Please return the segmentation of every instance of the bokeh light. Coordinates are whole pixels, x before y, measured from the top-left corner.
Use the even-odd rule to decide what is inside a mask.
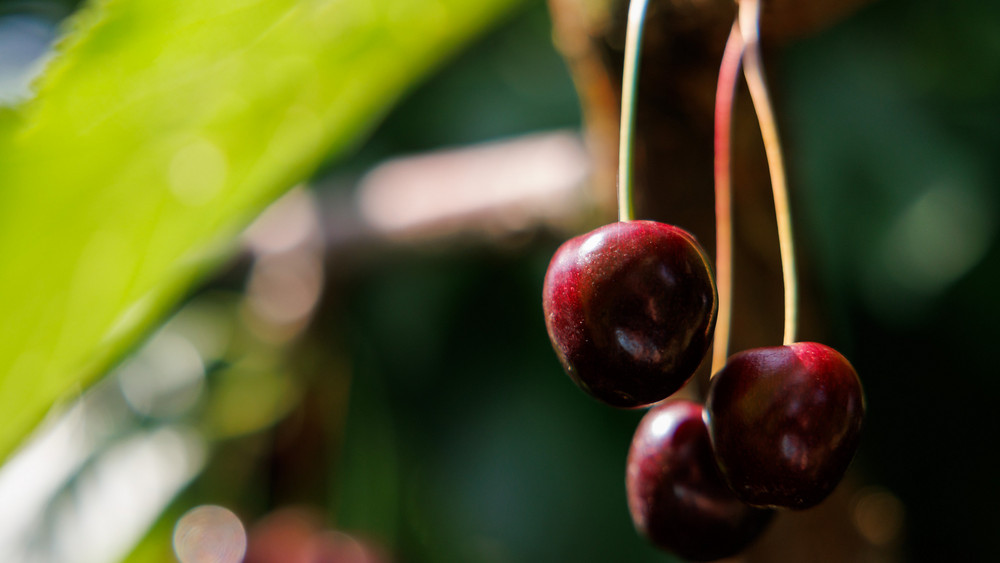
[[[204,505],[192,509],[178,520],[174,533],[174,550],[181,563],[240,563],[246,551],[247,537],[242,524],[237,516],[228,509],[218,506]]]

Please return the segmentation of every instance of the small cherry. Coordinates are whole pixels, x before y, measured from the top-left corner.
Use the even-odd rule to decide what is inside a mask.
[[[703,418],[704,409],[701,405],[685,400],[671,400],[656,406],[647,413],[638,426],[628,455],[626,481],[628,504],[636,529],[660,547],[690,560],[707,561],[735,555],[761,534],[773,515],[773,511],[751,507],[741,502],[725,484],[717,466]]]
[[[708,426],[714,450],[726,481],[743,501],[753,505],[804,509],[814,506],[827,497],[841,480],[858,446],[865,408],[862,387],[856,371],[840,353],[822,344],[805,342],[784,346],[753,349],[732,356],[711,382],[706,404]]]
[[[694,237],[680,228],[652,221],[625,221],[609,224],[565,242],[553,256],[543,284],[543,306],[548,333],[564,369],[574,381],[593,396],[613,406],[627,408],[645,406],[661,400],[678,390],[691,377],[706,353],[714,326],[717,303],[716,289],[707,258]]]

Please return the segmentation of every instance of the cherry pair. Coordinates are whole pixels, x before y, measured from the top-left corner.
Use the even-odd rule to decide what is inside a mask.
[[[817,343],[799,343],[788,346],[760,348],[734,355],[712,381],[706,407],[684,400],[668,400],[653,407],[643,418],[633,438],[627,462],[626,486],[629,509],[637,529],[658,545],[690,560],[707,561],[738,554],[764,530],[777,507],[805,509],[821,502],[840,481],[857,447],[864,407],[860,383],[851,365],[835,350]]]

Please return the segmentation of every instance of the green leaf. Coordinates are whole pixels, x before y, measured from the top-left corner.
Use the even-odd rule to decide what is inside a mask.
[[[235,235],[269,202],[311,173],[323,159],[353,142],[401,93],[437,61],[522,0],[109,0],[88,5],[77,17],[31,102],[0,114],[0,457],[4,458],[56,400],[101,374],[228,249]]]

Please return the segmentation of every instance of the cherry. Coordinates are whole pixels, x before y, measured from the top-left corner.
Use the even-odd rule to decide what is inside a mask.
[[[627,461],[626,484],[628,504],[636,528],[658,546],[688,559],[706,561],[734,555],[741,551],[763,531],[773,515],[773,511],[751,507],[740,501],[726,485],[717,466],[703,418],[704,409],[701,405],[685,400],[674,400],[660,404],[649,411],[640,422],[632,442]]]
[[[692,235],[677,227],[651,221],[628,221],[609,224],[565,242],[556,252],[546,274],[543,291],[543,306],[548,333],[564,369],[577,384],[600,400],[617,407],[630,408],[652,404],[677,391],[696,370],[706,352],[714,326],[717,307],[716,290],[706,255]]]
[[[742,500],[753,505],[804,509],[818,504],[832,491],[842,478],[858,447],[865,407],[861,383],[853,367],[841,354],[825,345],[807,342],[784,346],[753,349],[732,356],[711,382],[706,405],[708,426],[713,446],[725,479]]]

